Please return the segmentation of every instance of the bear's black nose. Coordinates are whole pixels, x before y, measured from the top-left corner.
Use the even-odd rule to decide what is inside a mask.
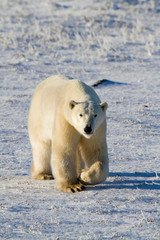
[[[92,128],[90,126],[86,126],[84,129],[84,130],[86,134],[90,134],[92,132]]]

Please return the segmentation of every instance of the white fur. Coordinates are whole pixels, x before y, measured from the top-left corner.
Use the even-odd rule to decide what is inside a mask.
[[[32,173],[32,177],[36,179],[51,179],[53,175],[56,180],[56,185],[59,190],[66,192],[76,192],[83,189],[83,184],[96,184],[105,180],[108,174],[108,156],[106,140],[106,115],[107,103],[101,103],[99,98],[93,89],[84,83],[77,80],[70,80],[66,77],[57,75],[49,78],[40,83],[35,92],[32,98],[29,114],[28,124],[29,128],[29,135],[33,154]],[[85,163],[87,169],[82,169]]]

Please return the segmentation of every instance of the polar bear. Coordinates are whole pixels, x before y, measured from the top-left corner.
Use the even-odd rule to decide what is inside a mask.
[[[29,136],[32,147],[33,159],[31,173],[32,171],[32,178],[35,179],[42,180],[55,178],[56,182],[56,186],[60,191],[72,193],[80,191],[84,189],[86,184],[97,184],[105,180],[108,174],[108,154],[106,140],[106,115],[107,103],[101,103],[99,97],[91,87],[76,79],[71,80],[65,76],[57,75],[48,78],[40,83],[36,89],[31,102],[28,121]],[[87,168],[83,169],[85,165]]]

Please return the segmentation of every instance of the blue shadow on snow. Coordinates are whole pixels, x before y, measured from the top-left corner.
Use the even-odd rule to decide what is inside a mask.
[[[148,172],[137,172],[133,173],[123,172],[111,172],[108,177],[116,178],[112,180],[111,182],[109,178],[101,185],[91,186],[87,186],[87,190],[93,190],[93,189],[98,191],[106,189],[134,189],[153,190],[160,190],[160,173]],[[149,179],[152,178],[154,179]]]

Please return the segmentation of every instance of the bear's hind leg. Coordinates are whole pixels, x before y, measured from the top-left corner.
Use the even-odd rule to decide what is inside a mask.
[[[52,174],[50,165],[51,149],[51,144],[50,142],[44,143],[46,142],[39,142],[38,144],[32,145],[33,160],[31,172],[32,172],[32,178],[38,180],[49,180],[53,179],[53,175]]]

